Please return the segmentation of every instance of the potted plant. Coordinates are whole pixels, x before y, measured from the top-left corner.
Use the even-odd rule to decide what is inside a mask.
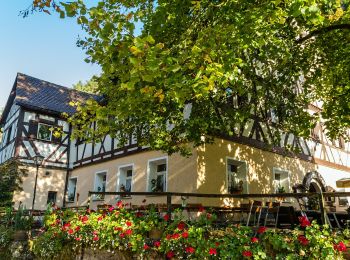
[[[278,194],[282,194],[286,192],[284,187],[280,185],[279,185],[276,190],[277,195]],[[280,201],[284,201],[286,199],[283,197],[278,197],[277,199]]]
[[[28,215],[28,211],[21,206],[20,206],[16,212],[14,214],[12,211],[12,224],[14,231],[13,236],[13,240],[18,241],[22,241],[27,240],[28,236],[28,232],[31,228],[33,223],[33,217]]]
[[[155,207],[154,206],[149,209],[149,210],[145,218],[146,225],[144,225],[149,227],[148,234],[149,239],[158,240],[162,237],[163,231],[164,229],[167,224],[168,216],[166,215],[162,218],[158,212],[157,212]]]
[[[229,189],[230,194],[241,194],[243,191],[243,181],[241,180],[237,183],[234,181],[232,181],[230,186]]]

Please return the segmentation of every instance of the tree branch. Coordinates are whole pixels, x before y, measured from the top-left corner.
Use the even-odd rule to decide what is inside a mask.
[[[338,24],[336,25],[332,25],[327,27],[321,28],[311,32],[307,35],[296,40],[296,43],[302,43],[307,40],[313,37],[314,36],[318,36],[316,35],[327,33],[331,31],[338,30],[350,30],[350,24]]]

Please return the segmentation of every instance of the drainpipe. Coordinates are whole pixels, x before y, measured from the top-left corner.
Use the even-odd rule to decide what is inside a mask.
[[[67,161],[66,176],[64,189],[63,196],[63,207],[66,207],[66,198],[68,186],[69,175],[70,171],[70,159],[71,141],[71,137],[72,127],[70,123],[69,126],[69,131],[68,136],[69,134],[68,141],[67,157]]]

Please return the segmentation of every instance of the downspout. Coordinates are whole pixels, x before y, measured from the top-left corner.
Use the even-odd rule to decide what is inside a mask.
[[[69,126],[69,131],[68,136],[69,134],[68,141],[67,157],[67,161],[66,176],[64,189],[63,196],[63,207],[66,207],[66,198],[68,186],[69,177],[70,169],[70,159],[71,141],[71,137],[72,127],[70,123]]]

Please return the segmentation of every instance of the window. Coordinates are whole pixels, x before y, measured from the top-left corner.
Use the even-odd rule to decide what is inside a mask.
[[[51,141],[52,137],[52,129],[51,131],[52,126],[45,124],[39,123],[38,126],[37,139],[48,141]]]
[[[49,191],[48,193],[47,204],[56,204],[57,192],[55,191]]]
[[[68,202],[73,202],[75,201],[76,191],[77,182],[77,178],[70,178],[68,184],[68,193],[67,191],[68,197]]]
[[[273,186],[276,193],[286,193],[290,192],[290,188],[289,173],[288,171],[275,168],[273,168]]]
[[[239,193],[248,193],[247,172],[247,167],[245,162],[239,161],[232,159],[227,159],[227,188],[228,192],[232,194]]]
[[[95,180],[95,185],[94,190],[98,192],[105,192],[106,190],[106,181],[107,173],[105,172],[98,172],[100,173],[96,173]],[[97,195],[96,194],[95,199],[104,199],[104,195]]]
[[[132,184],[133,170],[133,166],[131,165],[127,166],[124,166],[119,168],[118,177],[117,187],[117,191],[124,192],[131,192],[132,190]]]
[[[164,157],[164,159],[160,159],[151,161],[149,163],[148,171],[149,169],[148,191],[153,192],[165,192],[167,189],[166,177],[167,175],[167,161]]]
[[[338,204],[340,207],[344,207],[349,206],[348,198],[346,197],[338,197]],[[344,192],[346,191],[345,188],[340,188],[336,191],[339,192]]]
[[[7,139],[6,144],[9,144],[11,140],[12,130],[12,126],[10,126],[7,133]]]

